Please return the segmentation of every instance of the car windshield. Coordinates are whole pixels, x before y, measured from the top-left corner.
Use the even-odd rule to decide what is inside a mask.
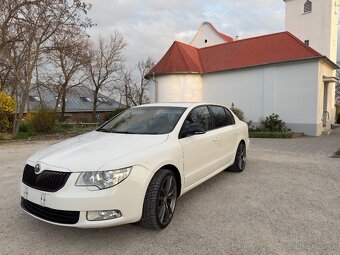
[[[108,122],[101,127],[96,130],[102,132],[118,133],[131,134],[164,134],[169,133],[173,130],[177,123],[180,118],[186,109],[185,107],[161,107],[152,106],[148,107],[143,107],[131,108],[125,111]]]

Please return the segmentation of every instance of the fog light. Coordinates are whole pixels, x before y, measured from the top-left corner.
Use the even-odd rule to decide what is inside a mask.
[[[121,212],[118,210],[103,210],[101,211],[88,211],[87,214],[87,220],[91,221],[95,221],[108,220],[118,218],[122,216]]]

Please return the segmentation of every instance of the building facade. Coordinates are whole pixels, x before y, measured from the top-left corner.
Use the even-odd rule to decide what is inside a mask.
[[[279,114],[291,130],[315,136],[321,135],[323,131],[328,130],[335,121],[335,70],[339,67],[335,64],[336,48],[332,48],[334,40],[334,24],[329,23],[325,30],[332,30],[329,34],[329,42],[332,42],[327,49],[327,39],[320,42],[316,40],[313,34],[321,31],[311,29],[307,34],[299,33],[299,29],[289,21],[286,25],[287,29],[294,28],[299,38],[289,32],[278,33],[240,40],[234,40],[230,37],[219,32],[208,22],[203,22],[190,45],[179,42],[175,42],[164,56],[152,70],[147,75],[152,81],[150,88],[151,102],[206,102],[217,103],[229,106],[233,104],[244,112],[247,120],[251,120],[255,123],[273,113]],[[319,4],[325,0],[287,0],[286,18],[292,19],[296,15],[295,21],[299,24],[306,22],[303,18],[309,15],[333,14],[335,8]],[[312,48],[312,44],[321,49]],[[328,3],[333,6],[334,0]]]
[[[85,86],[78,86],[69,89],[65,99],[65,115],[64,115],[66,122],[79,123],[81,122],[88,123],[92,122],[93,106],[93,90],[92,90]],[[58,112],[61,112],[61,105],[60,98],[58,102],[58,93],[52,90],[45,88],[40,88],[29,91],[29,95],[28,106],[26,106],[24,114],[24,119],[28,113],[33,112],[40,107],[38,106],[44,105],[50,109],[54,109]],[[98,122],[102,121],[105,116],[115,110],[120,109],[126,108],[126,106],[100,93],[99,92],[97,103],[96,119]]]

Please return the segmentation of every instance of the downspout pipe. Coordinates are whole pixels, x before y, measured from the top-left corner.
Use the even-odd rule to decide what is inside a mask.
[[[152,78],[155,84],[155,103],[159,102],[158,101],[158,80],[157,82],[156,77],[154,71],[152,74]]]

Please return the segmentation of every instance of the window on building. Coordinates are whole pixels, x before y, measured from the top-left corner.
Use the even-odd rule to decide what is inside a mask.
[[[209,40],[205,39],[205,43],[209,42],[207,41]]]
[[[308,45],[310,44],[309,40],[305,40],[304,42],[307,46]]]
[[[304,5],[304,13],[308,13],[312,11],[312,2],[309,0],[307,0]]]
[[[55,96],[55,100],[58,100],[58,96]],[[68,101],[66,97],[65,100],[66,103]],[[63,99],[60,98],[59,100],[61,101]]]
[[[80,97],[80,99],[84,102],[91,102],[91,98],[87,97]]]
[[[101,102],[105,103],[109,101],[105,98],[103,97],[98,97],[98,101]]]
[[[29,101],[32,102],[40,102],[41,100],[39,96],[29,96]]]

